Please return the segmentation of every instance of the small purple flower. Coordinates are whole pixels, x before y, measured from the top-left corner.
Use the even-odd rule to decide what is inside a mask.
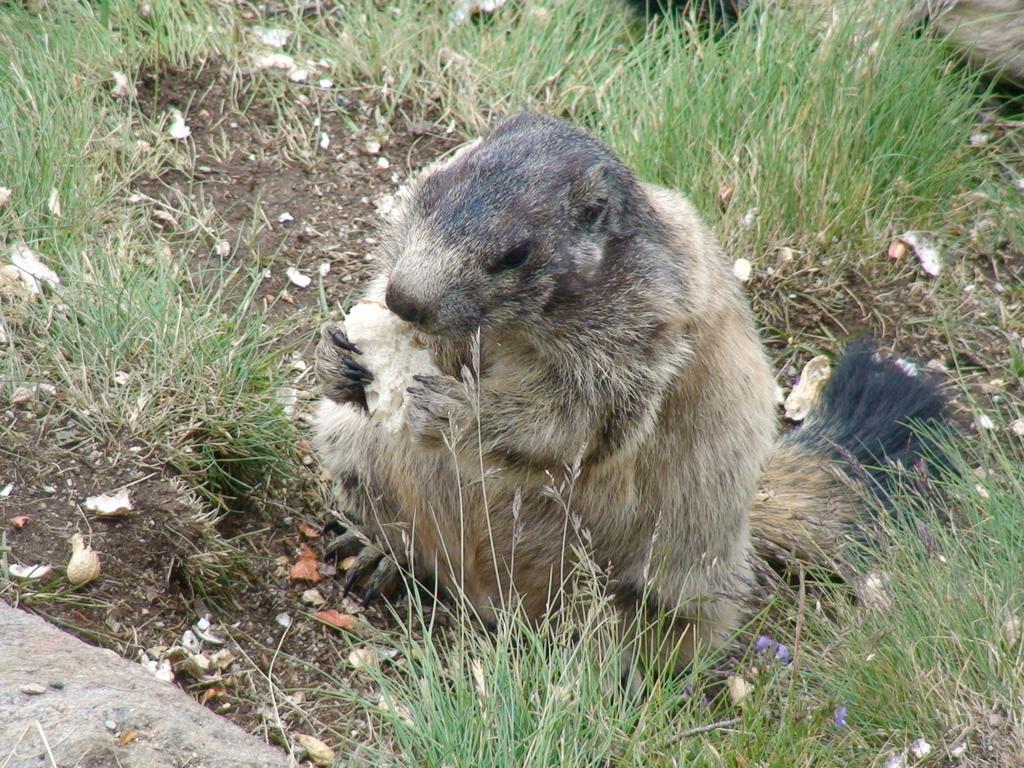
[[[762,654],[769,650],[774,645],[774,641],[769,636],[763,635],[757,638],[754,645],[754,649],[757,654]]]
[[[842,703],[836,710],[834,714],[834,722],[837,727],[842,728],[848,727],[846,721],[848,709],[846,705]]]
[[[789,664],[791,660],[791,656],[787,647],[779,642],[776,648],[775,655],[776,661],[783,665]]]

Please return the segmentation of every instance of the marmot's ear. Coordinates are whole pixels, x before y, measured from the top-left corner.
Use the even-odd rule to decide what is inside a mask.
[[[602,163],[591,166],[580,176],[573,181],[570,190],[570,203],[578,221],[584,226],[594,231],[603,231],[612,236],[626,237],[633,233],[629,215],[631,181],[621,170],[610,164]]]

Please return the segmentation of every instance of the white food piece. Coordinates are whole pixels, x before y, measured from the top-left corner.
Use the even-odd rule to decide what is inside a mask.
[[[402,410],[405,402],[406,389],[413,384],[412,376],[416,374],[433,375],[439,374],[430,357],[429,351],[419,340],[413,327],[394,314],[383,304],[369,299],[357,303],[344,319],[345,332],[350,342],[361,350],[360,361],[373,375],[373,380],[365,388],[367,407],[374,420],[390,431],[399,431],[403,422]]]
[[[291,283],[300,288],[306,288],[313,282],[311,277],[300,272],[297,268],[291,267],[286,269],[286,275]]]
[[[174,675],[169,658],[158,661],[152,658],[145,652],[140,650],[139,653],[139,663],[146,672],[159,680],[166,682],[174,682]]]
[[[264,45],[275,48],[281,48],[285,46],[292,35],[292,31],[278,28],[273,28],[255,27],[254,31]]]
[[[14,488],[14,483],[7,483],[0,491],[0,498],[6,498],[10,496]]]
[[[1011,425],[1011,431],[1019,437],[1024,437],[1024,418],[1014,420]]]
[[[455,24],[464,24],[472,15],[479,14],[491,14],[507,2],[507,0],[462,0],[458,4],[453,14],[453,20]]]
[[[119,71],[111,72],[114,83],[111,89],[111,95],[117,98],[123,98],[134,94],[134,88],[126,74]]]
[[[731,702],[736,706],[743,706],[750,693],[750,686],[742,676],[736,675],[728,678],[728,692]]]
[[[322,741],[313,736],[305,734],[297,734],[296,740],[305,750],[308,757],[316,766],[327,767],[335,764],[335,751],[329,747]]]
[[[975,416],[975,426],[980,430],[991,430],[995,429],[995,424],[991,418],[986,414],[982,413]]]
[[[412,718],[410,710],[404,705],[396,701],[385,692],[381,691],[377,706],[384,712],[392,712],[408,726],[414,726],[415,722]]]
[[[735,276],[742,282],[746,282],[750,279],[752,272],[752,266],[750,261],[744,258],[738,258],[733,265],[733,271]]]
[[[125,488],[113,494],[102,494],[86,498],[83,505],[86,510],[100,515],[109,517],[120,516],[133,509],[129,491]]]
[[[941,271],[941,257],[935,245],[920,232],[908,231],[899,236],[899,240],[910,246],[919,260],[923,271],[930,276],[938,276]]]
[[[10,259],[12,264],[18,271],[18,276],[30,294],[37,295],[41,293],[43,286],[56,287],[60,282],[59,276],[50,268],[43,264],[38,254],[23,244],[17,244],[12,247]]]
[[[932,745],[924,739],[917,739],[910,745],[909,750],[914,757],[918,759],[922,759],[931,753],[932,749]]]
[[[818,356],[813,358],[804,366],[799,380],[787,397],[784,405],[786,418],[795,421],[801,421],[805,419],[819,395],[821,390],[831,374],[830,362],[826,356]]]
[[[190,629],[183,632],[181,644],[183,648],[191,654],[198,654],[201,650],[201,643],[193,631]]]
[[[254,65],[256,69],[273,69],[291,71],[296,69],[295,61],[291,56],[281,53],[274,53],[257,56],[254,61]]]
[[[348,661],[351,667],[358,671],[376,670],[379,666],[379,657],[371,648],[357,648],[349,654]]]
[[[43,578],[52,571],[52,566],[47,564],[26,565],[12,564],[9,567],[10,574],[16,578],[32,580]]]
[[[187,138],[191,135],[191,129],[186,125],[185,118],[180,110],[175,109],[171,111],[171,123],[168,130],[169,137],[175,140],[183,140]]]
[[[61,204],[59,190],[55,188],[52,188],[49,194],[47,206],[49,211],[54,217],[61,217]]]
[[[223,671],[230,667],[235,660],[235,655],[228,649],[221,649],[212,655],[211,659],[210,659],[217,669]]]
[[[297,66],[288,73],[288,77],[291,82],[302,83],[307,81],[310,74],[309,70]]]
[[[312,588],[305,591],[301,594],[301,600],[305,603],[314,607],[320,607],[325,603],[325,599],[318,589]]]
[[[0,211],[8,204],[11,199],[13,195],[12,189],[6,187],[0,186]]]
[[[330,146],[330,137],[328,133],[322,131],[320,134],[320,138],[319,145],[323,150],[327,150]]]
[[[92,549],[86,546],[82,535],[77,533],[72,538],[72,554],[66,569],[67,580],[74,585],[81,585],[96,579],[100,574],[100,563],[98,554]]]

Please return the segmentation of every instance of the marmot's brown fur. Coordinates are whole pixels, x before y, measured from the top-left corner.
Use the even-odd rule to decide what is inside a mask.
[[[413,571],[464,591],[485,619],[515,591],[529,617],[541,617],[569,586],[574,544],[581,542],[608,576],[627,618],[642,602],[669,620],[661,653],[685,662],[696,645],[718,644],[737,626],[740,603],[751,587],[753,549],[773,559],[830,557],[862,507],[830,466],[837,456],[881,461],[883,452],[909,462],[919,449],[903,420],[941,418],[942,400],[932,383],[911,376],[861,346],[848,354],[804,428],[778,441],[771,372],[750,309],[723,251],[691,205],[674,191],[642,183],[599,141],[564,121],[523,113],[508,120],[477,145],[418,180],[386,231],[379,273],[368,293],[425,333],[442,376],[419,377],[410,391],[403,430],[392,434],[374,425],[361,405],[361,385],[371,375],[338,328],[324,328],[316,367],[326,395],[316,417],[314,446],[336,480],[344,509],[359,526],[339,542],[340,555],[362,552],[350,576],[373,594],[394,580],[394,568],[366,541],[373,538]]]

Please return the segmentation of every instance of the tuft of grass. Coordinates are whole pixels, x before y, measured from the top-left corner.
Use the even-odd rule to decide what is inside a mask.
[[[11,53],[0,66],[0,180],[15,191],[10,206],[2,214],[7,243],[26,242],[61,276],[61,284],[40,303],[8,306],[3,315],[14,332],[11,354],[4,356],[6,387],[13,388],[27,380],[50,379],[80,422],[106,441],[138,439],[161,445],[173,465],[211,498],[242,494],[293,471],[295,431],[273,396],[281,375],[283,327],[268,322],[253,301],[260,279],[256,265],[228,268],[212,255],[207,228],[199,221],[186,236],[162,237],[145,224],[146,208],[124,204],[129,181],[164,159],[160,150],[140,151],[136,142],[154,130],[110,94],[111,72],[153,57],[178,64],[210,51],[201,32],[212,22],[212,6],[199,2],[156,2],[150,19],[140,19],[134,4],[111,4],[117,32],[101,23],[89,6],[64,6],[43,18],[14,9],[0,13],[0,45]],[[62,204],[59,216],[46,203],[55,188]],[[210,257],[194,259],[196,250]]]
[[[401,653],[395,665],[367,672],[379,694],[341,687],[337,693],[358,703],[372,722],[369,764],[478,766],[614,765],[619,766],[818,766],[881,765],[922,738],[931,745],[932,760],[911,764],[936,765],[965,744],[961,765],[1009,764],[1024,744],[1015,721],[1024,692],[1024,538],[1019,517],[1024,504],[1024,448],[1018,443],[947,446],[955,465],[929,504],[911,493],[898,500],[890,522],[884,525],[883,546],[864,553],[863,569],[883,575],[884,599],[866,605],[853,600],[847,589],[817,585],[804,599],[782,594],[753,622],[793,650],[789,665],[751,649],[738,661],[715,656],[702,657],[681,677],[650,678],[642,695],[631,694],[621,685],[619,659],[634,647],[622,638],[613,609],[595,581],[569,609],[577,619],[567,625],[529,626],[513,611],[500,611],[494,632],[473,632],[471,609],[456,603],[457,629],[440,632],[420,604],[396,640]],[[753,689],[741,707],[733,706],[725,692],[723,668],[744,677]],[[978,466],[986,468],[986,479],[978,483]]]

